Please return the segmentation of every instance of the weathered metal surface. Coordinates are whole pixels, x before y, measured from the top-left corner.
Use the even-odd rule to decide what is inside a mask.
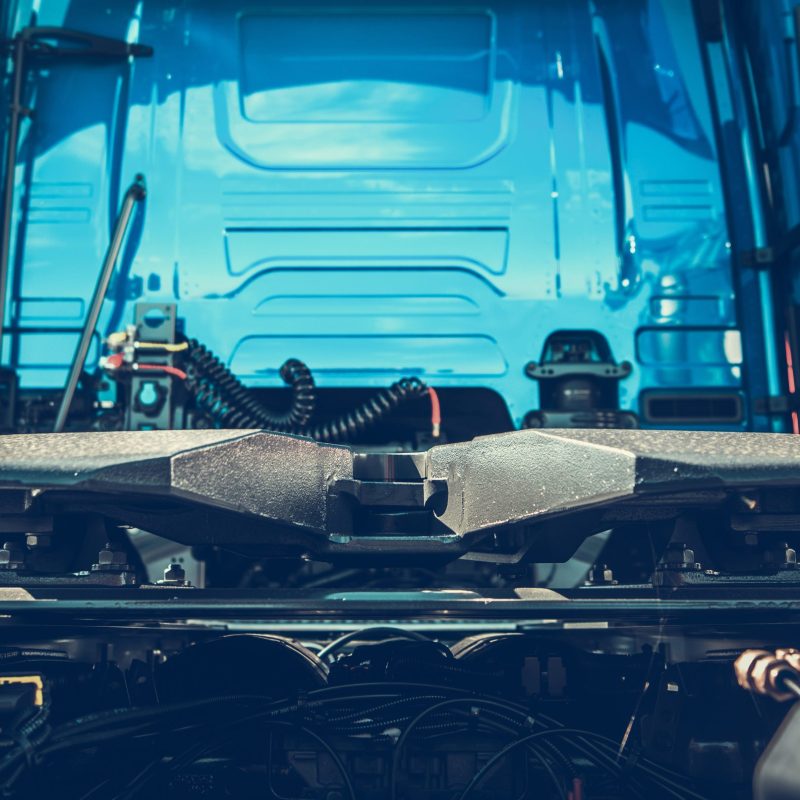
[[[692,493],[695,504],[707,489],[709,502],[718,502],[721,492],[766,485],[800,486],[800,438],[763,434],[632,431],[530,431],[479,438],[471,442],[434,447],[425,454],[364,455],[350,448],[318,444],[303,438],[263,432],[199,431],[29,435],[0,437],[0,488],[34,489],[31,514],[90,507],[122,522],[144,526],[183,542],[243,543],[362,555],[415,552],[456,556],[490,531],[618,505],[654,504]],[[401,512],[419,514],[420,510],[429,512],[430,526],[421,532],[417,515],[413,530],[403,533]],[[373,515],[362,529],[365,513]]]

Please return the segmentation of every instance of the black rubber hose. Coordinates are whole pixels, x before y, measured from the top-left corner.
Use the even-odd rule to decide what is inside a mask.
[[[318,441],[337,442],[350,441],[361,433],[377,424],[399,407],[411,399],[421,397],[427,393],[427,388],[423,382],[416,378],[404,378],[385,389],[379,390],[359,407],[337,418],[299,432]]]
[[[194,395],[198,408],[222,425],[235,428],[266,428],[280,432],[296,432],[307,426],[316,406],[316,397],[314,381],[310,371],[302,362],[290,358],[280,369],[281,378],[292,388],[292,399],[288,409],[282,413],[266,409],[219,359],[216,355],[196,340],[190,340],[186,369],[187,377],[187,386]]]
[[[428,391],[426,385],[417,378],[403,378],[390,386],[377,392],[356,408],[334,419],[312,426],[308,425],[316,407],[315,384],[310,370],[303,362],[290,358],[280,369],[281,378],[292,388],[292,400],[288,410],[283,413],[274,412],[264,407],[216,355],[196,340],[190,340],[186,367],[187,379],[186,386],[194,396],[196,407],[222,427],[241,428],[263,428],[274,431],[308,436],[318,441],[335,442],[349,441],[380,422],[400,406],[412,399],[424,396]]]

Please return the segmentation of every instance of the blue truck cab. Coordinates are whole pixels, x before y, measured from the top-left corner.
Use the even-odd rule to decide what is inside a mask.
[[[4,104],[13,107],[15,78],[22,84],[16,136],[6,135],[7,184],[2,359],[17,389],[15,427],[47,429],[49,410],[64,388],[126,189],[138,174],[147,191],[130,220],[83,367],[91,375],[108,351],[107,337],[162,307],[174,310],[178,334],[201,343],[249,390],[271,403],[281,399],[281,367],[290,357],[309,365],[319,393],[343,407],[406,376],[438,390],[449,438],[521,427],[631,427],[796,431],[791,233],[800,212],[796,175],[798,82],[795,20],[787,3],[690,0],[495,0],[482,4],[298,0],[292,3],[147,0],[10,0],[0,12],[8,49]],[[92,35],[128,45],[117,53],[91,57]],[[101,387],[86,408],[110,407]],[[140,391],[158,392],[156,377]]]
[[[0,741],[0,795],[7,800],[784,800],[800,798],[800,435],[800,214],[800,0],[0,0]]]

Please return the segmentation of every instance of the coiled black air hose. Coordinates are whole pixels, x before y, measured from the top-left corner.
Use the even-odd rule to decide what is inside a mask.
[[[307,425],[315,409],[316,399],[314,380],[308,367],[298,360],[290,359],[280,369],[281,378],[292,388],[292,399],[287,411],[282,413],[269,410],[257,401],[249,391],[216,355],[195,339],[189,341],[186,386],[194,394],[197,407],[221,425],[236,428],[246,428],[261,427],[280,432],[297,432]]]
[[[348,441],[375,425],[408,400],[426,395],[428,391],[427,386],[417,378],[403,378],[385,389],[379,390],[360,406],[337,418],[299,432],[318,441],[337,442]]]
[[[417,378],[403,378],[385,389],[380,390],[358,407],[334,419],[312,426],[308,425],[316,407],[315,384],[310,370],[303,362],[290,358],[280,369],[281,378],[292,388],[292,400],[286,413],[277,413],[266,409],[224,364],[209,350],[196,340],[190,340],[186,368],[187,375],[186,386],[194,396],[196,407],[222,427],[241,428],[264,428],[274,431],[308,436],[318,441],[339,442],[350,440],[379,422],[408,400],[426,395],[428,387]]]

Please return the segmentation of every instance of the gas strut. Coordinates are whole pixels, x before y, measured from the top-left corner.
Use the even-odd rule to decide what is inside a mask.
[[[14,194],[15,174],[20,124],[22,118],[32,116],[33,110],[23,105],[23,90],[30,56],[53,58],[69,57],[73,59],[108,60],[151,56],[154,50],[149,46],[58,27],[25,27],[5,46],[12,57],[12,86],[3,180],[2,217],[0,224],[0,343],[4,332]]]
[[[53,432],[61,432],[64,427],[91,341],[116,263],[136,204],[144,199],[146,191],[143,175],[137,175],[134,181],[125,193],[108,248],[95,288],[94,292],[70,368],[68,378],[58,411]]]

